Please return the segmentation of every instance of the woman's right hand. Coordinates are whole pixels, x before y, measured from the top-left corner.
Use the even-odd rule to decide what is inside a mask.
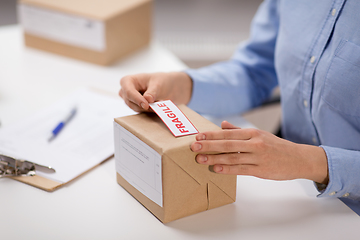
[[[161,100],[172,100],[176,104],[187,104],[190,100],[192,92],[192,80],[185,72],[170,72],[168,73],[145,73],[125,76],[120,81],[121,88],[119,94],[130,108],[138,112],[149,110],[149,103]]]

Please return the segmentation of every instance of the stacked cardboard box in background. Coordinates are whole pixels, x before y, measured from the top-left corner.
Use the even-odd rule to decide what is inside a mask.
[[[42,0],[21,0],[18,6],[19,18],[24,30],[24,37],[26,46],[36,48],[69,57],[101,65],[109,65],[123,57],[148,44],[151,36],[152,0]]]

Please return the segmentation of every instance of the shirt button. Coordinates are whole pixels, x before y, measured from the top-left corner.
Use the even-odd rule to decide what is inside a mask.
[[[304,100],[303,103],[304,107],[307,107],[308,105],[308,104],[307,100]]]
[[[315,56],[312,56],[310,59],[310,63],[314,63],[316,59]]]
[[[349,193],[345,193],[342,197],[348,197],[350,194]]]
[[[331,16],[335,16],[336,12],[336,9],[333,9],[331,13],[333,15]]]
[[[316,138],[314,137],[313,136],[312,140],[315,145],[317,142]]]
[[[333,196],[337,193],[335,191],[330,193],[329,192],[329,196]]]

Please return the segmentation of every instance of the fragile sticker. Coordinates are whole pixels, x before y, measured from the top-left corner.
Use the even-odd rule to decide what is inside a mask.
[[[161,101],[149,104],[155,113],[159,116],[175,137],[190,135],[199,133],[198,132],[198,131],[195,127],[190,121],[176,105],[170,100],[164,100],[166,101]]]

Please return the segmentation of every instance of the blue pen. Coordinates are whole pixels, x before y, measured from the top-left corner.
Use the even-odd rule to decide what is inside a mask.
[[[65,119],[62,121],[53,129],[51,137],[48,140],[49,142],[53,140],[59,133],[64,127],[64,126],[72,120],[75,115],[77,111],[77,109],[78,108],[74,107]]]

